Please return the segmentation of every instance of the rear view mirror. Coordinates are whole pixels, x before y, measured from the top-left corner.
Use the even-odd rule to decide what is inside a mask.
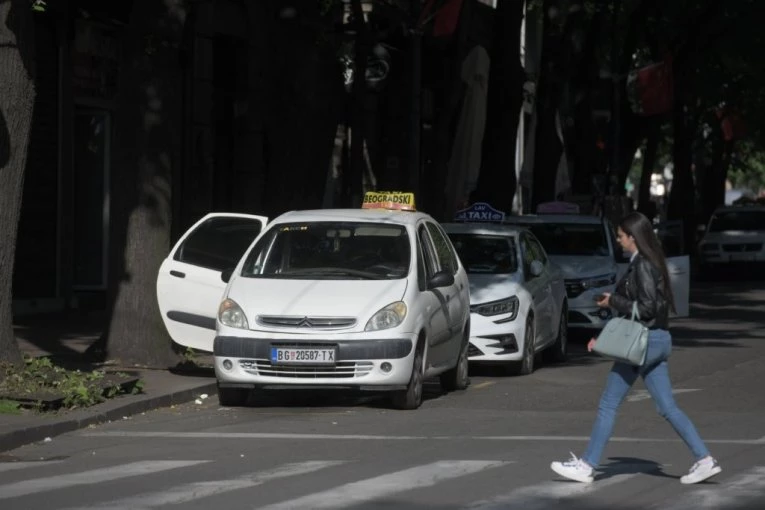
[[[544,267],[543,263],[539,260],[535,260],[531,263],[530,268],[530,272],[533,277],[537,277],[541,275],[543,273]]]
[[[443,270],[434,274],[432,278],[428,282],[428,288],[430,289],[450,286],[454,284],[454,278],[453,274],[445,270]]]

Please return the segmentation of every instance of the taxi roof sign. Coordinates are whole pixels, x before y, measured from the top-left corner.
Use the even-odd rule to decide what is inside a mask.
[[[457,211],[455,217],[455,221],[460,222],[484,222],[499,223],[503,221],[505,217],[505,213],[503,211],[493,208],[490,204],[483,202],[477,202],[464,209]]]
[[[361,208],[364,209],[386,209],[391,210],[416,211],[414,193],[408,192],[369,191],[365,193]]]

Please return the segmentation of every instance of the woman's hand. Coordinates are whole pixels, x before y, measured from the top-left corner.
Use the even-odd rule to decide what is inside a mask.
[[[596,303],[599,307],[606,308],[610,307],[610,299],[611,293],[602,293],[602,298],[598,301]]]
[[[596,338],[591,338],[588,343],[587,346],[587,350],[588,352],[592,352],[593,349],[597,340]]]

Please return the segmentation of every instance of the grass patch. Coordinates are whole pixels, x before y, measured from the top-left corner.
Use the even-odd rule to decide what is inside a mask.
[[[10,400],[0,399],[0,414],[11,415],[18,415],[22,413],[21,406],[19,402]]]
[[[11,412],[13,407],[11,403],[15,402],[17,407],[33,407],[43,411],[63,408],[72,409],[92,406],[120,395],[141,393],[143,385],[142,381],[125,373],[115,372],[70,370],[54,365],[49,357],[26,357],[22,369],[6,364],[0,366],[0,402],[9,402],[0,408],[0,413],[7,409]]]

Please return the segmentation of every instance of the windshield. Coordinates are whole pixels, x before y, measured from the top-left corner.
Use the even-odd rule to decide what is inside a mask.
[[[720,212],[712,216],[709,227],[709,232],[714,232],[729,231],[733,230],[738,231],[756,231],[765,230],[765,210],[761,211],[750,211],[730,211]]]
[[[408,275],[410,263],[410,244],[406,229],[402,226],[380,223],[342,222],[309,222],[302,223],[278,224],[268,230],[258,241],[248,256],[243,267],[242,276],[258,278],[325,279],[343,280],[354,279],[398,279]]]
[[[601,224],[576,224],[554,223],[526,225],[538,239],[549,255],[582,256],[609,256],[609,251],[605,231]]]
[[[515,239],[508,236],[451,233],[449,236],[468,274],[506,274],[515,273],[518,269]]]

